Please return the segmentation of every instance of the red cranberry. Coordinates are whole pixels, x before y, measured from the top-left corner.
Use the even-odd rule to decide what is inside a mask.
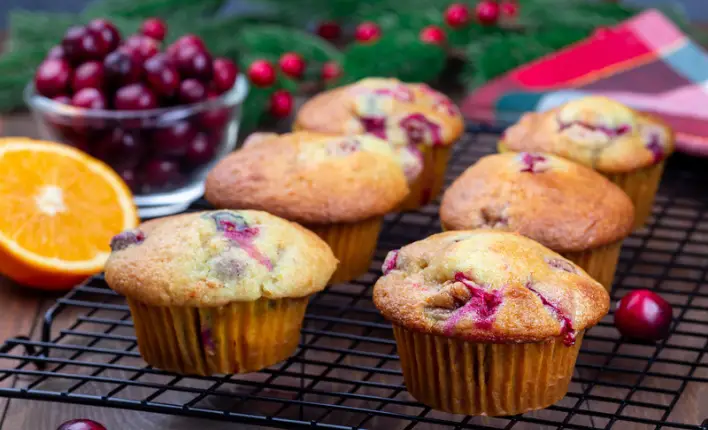
[[[194,45],[202,49],[202,50],[206,50],[206,46],[201,38],[193,34],[186,34],[178,39],[174,44],[176,46],[190,45]]]
[[[83,88],[74,94],[71,101],[72,105],[80,108],[91,109],[106,109],[106,100],[102,93],[97,88]]]
[[[286,90],[280,90],[274,92],[271,96],[270,101],[269,110],[272,115],[277,118],[283,118],[288,116],[291,114],[293,106],[293,97],[291,93]]]
[[[96,142],[92,151],[93,155],[112,166],[122,168],[134,168],[140,162],[145,150],[145,146],[139,132],[116,128],[97,142]]]
[[[199,123],[202,128],[206,130],[221,130],[225,126],[228,121],[230,117],[230,110],[227,108],[212,108],[199,114]]]
[[[200,102],[206,100],[207,96],[207,91],[205,86],[199,81],[195,79],[186,79],[180,83],[178,97],[181,103],[190,104]]]
[[[157,107],[157,99],[152,91],[142,83],[135,83],[119,88],[116,92],[114,99],[114,107],[118,110],[143,110],[152,109]]]
[[[118,174],[121,178],[131,190],[131,191],[136,192],[140,185],[139,179],[134,169],[130,168],[122,168],[117,170]]]
[[[74,420],[66,421],[59,426],[57,430],[108,430],[103,425],[95,421],[87,419],[76,419]]]
[[[83,26],[76,26],[68,29],[62,41],[62,46],[66,56],[72,63],[77,64],[91,60],[101,60],[108,53],[108,49],[103,40]]]
[[[121,41],[121,35],[117,28],[108,20],[99,18],[93,20],[87,25],[87,29],[98,37],[102,42],[107,54],[117,49]]]
[[[199,132],[191,142],[187,150],[186,156],[185,158],[188,164],[195,166],[205,164],[213,160],[216,153],[216,149],[218,145],[218,139],[211,139],[205,132]]]
[[[373,42],[377,40],[381,37],[381,29],[376,23],[372,22],[363,22],[356,27],[355,33],[355,37],[357,41],[364,43],[369,42]]]
[[[517,3],[514,1],[506,1],[501,4],[501,13],[504,17],[509,18],[513,18],[517,16],[519,8]]]
[[[96,61],[90,61],[80,65],[75,71],[72,81],[72,88],[74,92],[77,92],[84,88],[94,88],[99,89],[103,87],[104,81],[104,70],[102,62]]]
[[[664,339],[669,336],[672,314],[672,306],[658,294],[648,290],[636,290],[624,296],[619,302],[614,317],[616,326],[622,335],[629,338],[652,341]]]
[[[329,61],[324,64],[321,71],[321,76],[324,81],[329,81],[334,80],[341,76],[342,72],[341,66],[337,62]]]
[[[462,3],[456,3],[451,5],[446,9],[444,17],[445,17],[445,21],[450,27],[455,28],[460,28],[465,26],[469,23],[470,19],[470,13],[469,9],[467,5]]]
[[[169,60],[165,54],[160,53],[146,60],[143,67],[148,84],[157,95],[163,97],[172,97],[176,94],[179,87],[179,75],[176,68]]]
[[[180,181],[181,177],[179,170],[179,164],[174,161],[166,159],[154,159],[146,164],[144,169],[145,179],[145,184],[152,188],[157,188],[157,189],[176,184]]]
[[[167,26],[165,22],[158,18],[151,18],[144,21],[141,27],[141,33],[146,36],[159,41],[163,41],[167,33]]]
[[[233,87],[238,75],[238,67],[231,60],[224,58],[216,58],[213,62],[213,86],[220,94],[228,91]]]
[[[170,126],[156,129],[153,135],[153,142],[155,149],[160,155],[171,156],[181,156],[186,153],[188,147],[198,132],[191,123],[187,121],[178,121]]]
[[[320,23],[316,31],[318,35],[324,39],[331,41],[335,40],[339,38],[341,34],[341,29],[340,25],[336,22],[332,21],[325,21]]]
[[[496,0],[481,0],[477,5],[475,10],[477,19],[482,25],[490,25],[494,24],[498,21],[500,13],[500,9],[499,5]]]
[[[107,83],[113,87],[118,87],[139,82],[141,77],[141,68],[139,63],[130,53],[119,51],[114,51],[105,58],[103,63],[105,76]]]
[[[298,79],[302,77],[305,71],[306,66],[306,62],[300,54],[293,52],[287,52],[281,56],[279,60],[279,64],[280,68],[284,74],[288,76],[293,78]]]
[[[53,59],[47,59],[37,69],[34,80],[35,87],[38,93],[47,97],[53,97],[65,93],[68,88],[71,75],[71,70],[69,64],[65,60]]]
[[[147,59],[155,55],[159,52],[159,43],[155,40],[149,37],[142,35],[132,35],[125,41],[123,46],[120,49],[132,54],[139,59],[139,61],[143,62]]]
[[[180,46],[173,58],[182,78],[192,78],[197,79],[203,82],[207,82],[212,79],[213,71],[212,58],[205,50],[201,49],[195,45],[187,44]]]
[[[66,56],[64,50],[61,45],[56,45],[49,50],[47,54],[46,59],[66,59]]]
[[[266,87],[272,85],[276,79],[276,71],[272,64],[266,60],[256,60],[248,67],[248,75],[249,79],[255,86],[262,87]]]
[[[443,44],[446,40],[446,35],[443,29],[435,25],[431,25],[424,28],[420,33],[420,40],[425,43],[438,45]]]

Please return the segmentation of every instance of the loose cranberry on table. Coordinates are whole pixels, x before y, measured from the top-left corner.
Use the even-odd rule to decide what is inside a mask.
[[[287,52],[282,55],[279,60],[279,65],[282,72],[286,75],[293,78],[297,79],[301,78],[304,73],[306,67],[306,63],[303,57],[299,54],[295,52]]]
[[[109,21],[105,19],[94,19],[86,26],[89,32],[93,33],[97,38],[103,42],[108,52],[114,51],[119,45],[121,41],[121,35],[117,28]]]
[[[624,296],[619,302],[614,317],[616,327],[623,336],[634,339],[653,341],[657,341],[668,337],[672,318],[672,306],[658,294],[648,290],[635,290]]]
[[[197,134],[197,129],[188,121],[182,120],[176,122],[168,127],[163,127],[156,129],[153,133],[153,143],[155,150],[159,155],[172,156],[181,156],[185,155],[190,144]]]
[[[115,88],[122,86],[139,82],[142,74],[142,68],[140,64],[133,55],[127,52],[118,51],[114,51],[107,56],[103,62],[105,78],[108,84]]]
[[[179,47],[173,57],[176,66],[182,78],[192,78],[197,79],[203,82],[208,82],[213,77],[213,68],[211,55],[205,50],[200,48],[195,45],[186,44]]]
[[[109,52],[109,46],[93,32],[89,31],[86,27],[80,26],[76,26],[68,29],[62,41],[62,47],[67,58],[71,63],[78,64],[86,61],[95,60],[102,60]]]
[[[101,91],[95,88],[84,88],[74,94],[71,100],[71,104],[76,107],[87,109],[100,109],[98,110],[106,109],[107,105],[105,98]]]
[[[71,68],[67,61],[59,59],[48,59],[41,64],[36,71],[34,81],[35,87],[38,93],[47,97],[52,97],[66,93],[69,87],[71,75]]]
[[[67,421],[58,426],[57,430],[107,430],[105,426],[95,421],[87,419],[77,419],[73,420]]]
[[[238,68],[235,63],[228,59],[224,58],[216,58],[213,62],[213,79],[212,83],[214,88],[220,93],[226,92],[232,88],[238,76]]]
[[[157,107],[157,100],[153,92],[148,87],[141,83],[135,83],[119,88],[116,92],[114,99],[114,107],[118,110],[142,110],[153,109]]]
[[[207,96],[207,89],[201,82],[195,79],[185,79],[180,84],[178,95],[179,101],[185,104],[190,104],[200,102],[206,100]]]
[[[268,60],[256,60],[249,66],[247,74],[249,79],[255,86],[262,87],[267,87],[273,84],[276,79],[276,72],[274,67]]]
[[[96,61],[90,61],[82,64],[75,70],[72,82],[72,88],[74,92],[77,92],[84,88],[92,88],[101,89],[104,85],[104,68],[102,62]]]
[[[167,27],[166,23],[158,18],[150,18],[143,22],[141,29],[142,34],[158,41],[163,41],[167,33]]]
[[[146,60],[143,67],[146,79],[151,89],[160,97],[173,97],[178,92],[180,81],[179,75],[176,68],[164,53],[160,53]]]

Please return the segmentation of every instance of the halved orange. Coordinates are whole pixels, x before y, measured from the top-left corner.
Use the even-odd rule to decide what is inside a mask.
[[[78,150],[61,144],[21,138],[0,138],[0,272],[19,283],[43,289],[60,289],[69,288],[89,276],[101,271],[110,251],[110,239],[119,232],[136,227],[138,218],[131,193],[123,181],[110,167]]]

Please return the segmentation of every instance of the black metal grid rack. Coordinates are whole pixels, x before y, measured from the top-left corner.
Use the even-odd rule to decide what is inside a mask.
[[[128,309],[123,300],[107,288],[100,276],[68,293],[46,314],[41,340],[18,337],[7,340],[0,350],[0,384],[0,396],[104,406],[287,428],[310,427],[333,429],[378,428],[392,429],[481,428],[631,429],[635,428],[708,429],[708,402],[708,196],[705,191],[708,175],[699,161],[675,155],[668,166],[650,224],[625,241],[612,296],[613,302],[634,288],[652,288],[672,303],[676,314],[669,339],[649,346],[621,340],[609,315],[586,335],[569,393],[562,401],[545,410],[504,418],[468,417],[437,412],[416,402],[405,390],[390,325],[379,316],[371,301],[371,288],[386,252],[438,231],[437,205],[430,205],[419,212],[388,216],[370,272],[353,283],[332,286],[311,299],[298,352],[288,360],[255,374],[206,377],[179,376],[145,366],[138,353]],[[463,142],[457,146],[447,175],[450,182],[479,157],[493,150],[494,137],[489,129],[469,127]],[[689,397],[691,414],[680,413]]]

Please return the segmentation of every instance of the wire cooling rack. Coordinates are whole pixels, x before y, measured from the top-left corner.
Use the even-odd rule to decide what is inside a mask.
[[[614,302],[633,288],[653,288],[674,305],[674,320],[669,339],[655,344],[636,344],[622,340],[612,325],[612,313],[586,334],[568,395],[549,409],[505,418],[470,417],[437,412],[416,402],[405,389],[390,325],[379,316],[371,301],[372,287],[387,252],[440,230],[435,203],[417,212],[387,216],[371,271],[354,282],[332,286],[313,298],[307,312],[298,353],[286,361],[254,374],[205,377],[178,376],[146,366],[139,356],[129,312],[124,300],[107,288],[102,277],[96,277],[60,299],[46,314],[40,341],[21,336],[7,340],[0,349],[0,383],[10,388],[0,388],[0,396],[111,407],[287,428],[312,427],[327,429],[528,429],[708,429],[708,279],[708,170],[702,162],[675,155],[670,162],[649,225],[625,240],[612,297]],[[448,173],[448,183],[481,156],[494,150],[494,130],[470,126],[463,140],[456,148]],[[203,209],[205,204],[196,204],[191,210]]]

